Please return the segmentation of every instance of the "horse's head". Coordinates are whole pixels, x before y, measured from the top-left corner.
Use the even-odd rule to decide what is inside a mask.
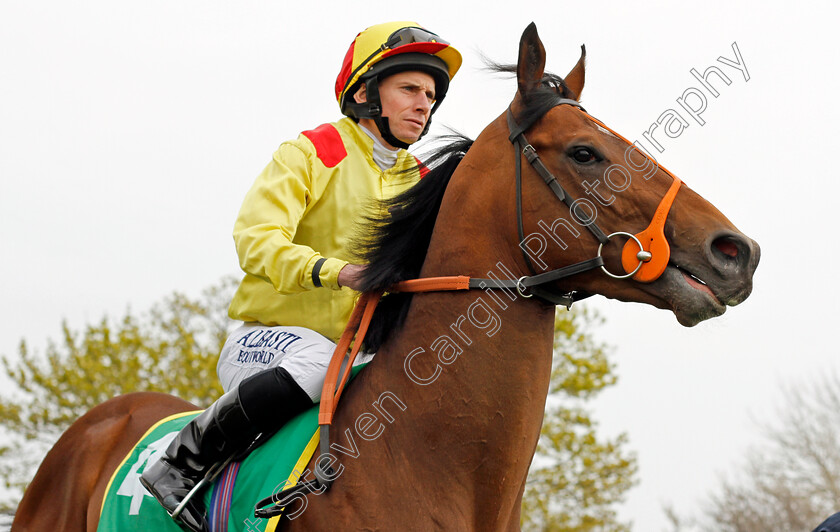
[[[525,252],[523,260],[536,274],[597,256],[600,239],[605,272],[626,276],[640,266],[636,274],[618,280],[598,268],[556,282],[561,290],[597,293],[614,299],[646,303],[673,311],[680,323],[689,327],[703,320],[720,315],[729,306],[742,302],[751,293],[752,277],[759,260],[759,245],[743,234],[712,205],[627,141],[577,106],[585,80],[584,50],[573,70],[563,79],[545,74],[545,50],[533,23],[522,34],[517,68],[518,90],[511,107],[510,128],[515,138],[516,128],[524,129],[517,156],[521,158],[522,219],[521,246]],[[554,193],[543,181],[550,182],[538,165],[528,164],[534,152],[564,190]],[[640,244],[653,255],[641,264],[637,257]],[[560,199],[565,191],[567,204],[573,201],[574,212]],[[616,231],[636,235],[638,242],[627,235],[610,235]]]

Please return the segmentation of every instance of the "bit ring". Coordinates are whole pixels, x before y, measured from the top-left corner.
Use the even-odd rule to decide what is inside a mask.
[[[639,262],[636,268],[631,272],[624,275],[616,275],[607,270],[605,266],[601,265],[601,269],[609,276],[616,279],[626,279],[635,275],[644,263],[651,259],[651,255],[649,252],[645,251],[639,239],[635,235],[623,231],[615,232],[607,236],[607,242],[614,236],[619,235],[627,236],[638,244],[640,250],[637,254],[637,258]],[[604,243],[601,243],[598,248],[597,257],[601,257],[601,255]]]

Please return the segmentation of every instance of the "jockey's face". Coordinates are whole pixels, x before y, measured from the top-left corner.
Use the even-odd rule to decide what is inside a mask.
[[[382,108],[382,116],[388,118],[391,132],[396,138],[408,144],[416,142],[420,137],[429,119],[432,106],[435,100],[435,82],[432,76],[424,72],[418,71],[406,71],[389,76],[379,82],[379,91]],[[375,134],[387,146],[393,147],[383,140],[379,131],[372,119],[360,119],[360,123]],[[355,95],[356,101],[360,103],[367,100],[364,84]]]

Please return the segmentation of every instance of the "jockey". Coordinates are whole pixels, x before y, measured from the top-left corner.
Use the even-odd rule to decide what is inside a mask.
[[[345,119],[304,132],[296,139],[283,143],[246,195],[234,228],[234,238],[244,276],[229,308],[229,317],[245,322],[228,337],[216,369],[226,393],[178,434],[161,459],[145,469],[140,482],[172,514],[210,468],[245,450],[259,434],[270,435],[292,418],[318,402],[329,361],[358,296],[359,276],[365,266],[354,263],[349,247],[374,200],[390,199],[420,180],[419,162],[405,150],[427,132],[433,115],[446,95],[449,83],[461,65],[461,54],[449,43],[413,22],[392,22],[369,27],[357,35],[346,54],[335,85],[335,95]],[[176,519],[191,531],[208,530],[200,496],[190,498]]]

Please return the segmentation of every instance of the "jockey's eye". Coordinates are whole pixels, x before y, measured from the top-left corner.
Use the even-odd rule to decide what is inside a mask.
[[[575,161],[582,164],[591,163],[597,161],[599,159],[595,151],[589,148],[585,147],[576,147],[572,149],[571,155]]]

